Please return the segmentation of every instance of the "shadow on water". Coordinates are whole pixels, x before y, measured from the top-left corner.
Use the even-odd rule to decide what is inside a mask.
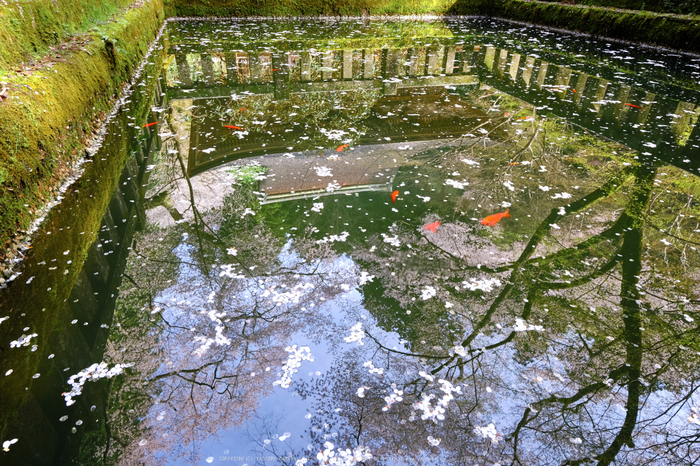
[[[20,438],[9,452],[45,465],[52,461],[30,453],[45,448],[58,462],[296,464],[298,460],[377,464],[687,464],[698,460],[699,401],[697,394],[699,241],[700,145],[697,60],[480,21],[303,23],[219,21],[171,23],[161,59],[117,119],[101,150],[37,236],[20,276],[0,297],[9,321],[0,323],[3,338],[0,388],[13,402],[3,412],[3,439]],[[65,407],[67,377],[101,360],[129,366],[124,375],[87,384],[73,406]],[[158,133],[141,125],[157,119]]]
[[[123,98],[123,105],[111,120],[100,149],[87,159],[82,176],[62,194],[60,204],[52,210],[36,234],[21,266],[21,275],[0,292],[0,311],[7,320],[0,329],[3,376],[0,382],[2,403],[2,440],[17,438],[23,440],[3,454],[2,464],[72,464],[79,460],[84,443],[105,435],[105,419],[109,389],[108,380],[89,384],[76,404],[67,407],[62,392],[70,392],[68,377],[102,360],[109,334],[114,308],[134,233],[145,226],[144,198],[148,158],[161,145],[155,130],[137,125],[152,117],[151,108],[161,101],[158,67],[149,66],[139,81],[140,86]]]

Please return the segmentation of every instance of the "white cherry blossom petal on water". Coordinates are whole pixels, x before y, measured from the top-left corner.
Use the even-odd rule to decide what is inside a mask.
[[[2,447],[3,447],[3,451],[8,452],[11,445],[12,445],[18,442],[18,438],[13,438],[15,439],[8,440],[3,442]]]
[[[364,343],[361,339],[365,337],[365,333],[362,329],[362,324],[363,323],[359,322],[350,328],[351,332],[350,336],[344,338],[345,341],[349,343],[355,342],[359,345],[363,345]]]

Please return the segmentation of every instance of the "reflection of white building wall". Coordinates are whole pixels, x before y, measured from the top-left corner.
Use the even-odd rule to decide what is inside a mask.
[[[262,204],[312,197],[318,197],[341,192],[348,193],[375,191],[391,192],[394,178],[400,166],[405,164],[409,156],[433,146],[436,142],[419,142],[417,143],[399,143],[361,146],[349,152],[325,157],[316,155],[300,154],[291,157],[281,156],[264,158],[264,165],[269,168],[266,179],[260,182],[259,189],[265,195]]]

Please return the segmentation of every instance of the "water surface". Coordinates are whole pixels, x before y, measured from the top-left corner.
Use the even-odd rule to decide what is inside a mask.
[[[49,318],[31,317],[51,278],[28,279],[43,257],[65,261],[63,246],[35,247],[22,274],[3,294],[3,390],[26,404],[19,411],[64,431],[55,442],[67,462],[134,464],[529,464],[690,464],[698,460],[700,401],[698,394],[698,266],[700,135],[698,127],[700,59],[491,21],[457,20],[441,22],[382,22],[202,21],[169,23],[148,77],[120,123],[134,145],[121,152],[139,178],[132,213],[108,198],[136,175],[102,185],[103,207],[94,209],[92,255],[85,253],[62,275],[83,277],[61,285]],[[95,327],[97,321],[73,298],[84,281],[83,295],[106,293],[110,298],[97,300],[105,342],[83,330],[93,349],[88,358],[75,344],[64,345],[45,376],[31,377],[56,351],[53,341],[73,326]],[[19,438],[7,455],[23,453],[31,429],[10,412],[2,440]],[[117,254],[105,285],[98,286],[100,256]],[[84,393],[67,379],[101,360],[107,365],[84,371]],[[58,210],[55,230],[84,222]],[[69,202],[87,205],[78,188]],[[81,316],[73,322],[64,314],[68,306]]]

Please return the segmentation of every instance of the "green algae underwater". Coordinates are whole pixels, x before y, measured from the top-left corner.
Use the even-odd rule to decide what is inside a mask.
[[[0,293],[0,394],[13,403],[2,411],[3,461],[38,464],[453,464],[690,464],[699,458],[698,360],[700,139],[698,120],[700,62],[697,58],[486,20],[418,21],[172,21],[107,130],[105,142],[45,221],[15,278]],[[509,210],[510,216],[489,227],[481,219]]]

